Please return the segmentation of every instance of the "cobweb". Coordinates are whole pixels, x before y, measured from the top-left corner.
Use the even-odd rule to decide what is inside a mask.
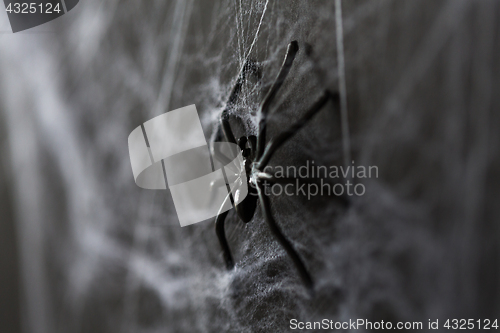
[[[23,310],[27,332],[288,332],[290,318],[306,321],[358,319],[404,321],[452,318],[489,318],[499,313],[498,226],[498,159],[498,103],[499,6],[497,2],[396,0],[342,1],[343,32],[339,35],[334,1],[111,1],[85,0],[66,16],[31,33],[0,37],[1,115],[7,136],[5,145],[13,179],[11,191],[15,194],[25,300]],[[128,155],[127,136],[136,126],[162,113],[196,103],[208,141],[213,141],[219,118],[238,73],[247,59],[256,59],[262,71],[262,79],[249,78],[230,117],[237,136],[256,134],[259,104],[277,74],[288,43],[298,39],[300,50],[289,77],[273,103],[269,138],[281,131],[301,116],[325,89],[345,92],[344,119],[329,105],[273,157],[272,165],[304,165],[308,159],[324,165],[343,165],[348,149],[357,165],[377,165],[380,177],[365,181],[367,192],[344,210],[331,198],[272,197],[274,217],[304,259],[316,283],[316,296],[310,299],[285,252],[272,237],[259,211],[249,224],[242,224],[233,212],[228,216],[226,232],[237,263],[235,271],[226,272],[212,221],[180,228],[169,191],[145,191],[134,184]],[[338,52],[338,36],[344,37],[344,51]]]

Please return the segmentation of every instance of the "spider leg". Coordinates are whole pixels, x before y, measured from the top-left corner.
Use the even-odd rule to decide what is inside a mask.
[[[218,215],[217,216],[215,222],[216,233],[223,252],[223,256],[227,269],[230,270],[234,267],[234,263],[228,243],[226,238],[225,231],[225,220],[229,212],[227,211]]]
[[[285,237],[276,223],[272,215],[271,210],[270,203],[269,199],[264,192],[262,187],[262,183],[257,183],[258,194],[262,209],[264,217],[272,233],[285,250],[290,258],[291,258],[304,284],[312,294],[313,292],[313,281],[302,260],[298,254],[289,240]]]
[[[265,97],[260,107],[260,115],[259,130],[257,142],[257,158],[261,157],[263,153],[266,140],[267,115],[269,111],[269,107],[277,92],[281,87],[289,72],[293,63],[295,56],[299,49],[297,41],[292,41],[288,46],[287,52],[284,61],[276,78],[269,91]]]
[[[228,112],[235,104],[247,75],[250,72],[254,74],[258,77],[260,77],[259,70],[255,61],[250,59],[248,59],[242,69],[227,101],[226,106],[222,112],[220,118],[220,122],[221,126],[219,127],[218,132],[216,136],[216,141],[221,141],[222,137],[221,132],[221,128],[227,142],[230,142],[235,144],[237,143],[233,132],[230,126],[228,118]]]
[[[225,220],[227,216],[229,211],[221,212],[216,216],[215,223],[215,228],[216,232],[221,248],[223,252],[223,257],[226,264],[226,268],[230,271],[234,267],[234,263],[229,246],[225,233]],[[221,207],[222,208],[225,204],[229,197],[228,195]]]
[[[338,106],[339,97],[338,94],[333,94],[328,91],[325,91],[318,101],[316,101],[310,109],[294,124],[276,137],[272,139],[270,143],[266,147],[264,152],[261,156],[258,162],[258,169],[261,170],[266,166],[273,155],[279,147],[294,135],[299,130],[311,120],[322,108],[328,101],[330,99],[334,100],[336,106]]]

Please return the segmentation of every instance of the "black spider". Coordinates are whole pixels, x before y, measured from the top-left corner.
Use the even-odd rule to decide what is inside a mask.
[[[290,70],[299,47],[297,41],[292,41],[288,46],[287,52],[279,73],[260,106],[260,119],[258,136],[244,136],[236,141],[228,119],[228,112],[235,104],[244,82],[248,73],[258,74],[258,69],[254,62],[248,61],[242,69],[229,97],[227,104],[220,117],[220,126],[216,136],[216,141],[222,140],[221,129],[226,141],[236,144],[241,148],[246,170],[248,194],[244,200],[235,206],[236,211],[241,220],[246,223],[250,221],[254,215],[257,205],[257,199],[259,199],[263,215],[273,234],[292,260],[303,282],[309,290],[313,291],[313,281],[301,258],[291,243],[282,233],[271,213],[270,200],[263,190],[265,182],[276,183],[295,183],[296,178],[276,178],[271,174],[262,172],[278,148],[288,140],[311,119],[315,116],[329,100],[333,101],[337,112],[339,108],[339,96],[326,90],[307,112],[293,125],[273,139],[266,146],[266,127],[270,104],[282,85]],[[224,224],[228,211],[216,215],[215,223],[216,231],[222,250],[227,269],[233,269],[234,263],[225,234]],[[347,205],[347,200],[343,197],[339,197],[343,204]],[[307,179],[300,180],[307,183],[315,180]]]

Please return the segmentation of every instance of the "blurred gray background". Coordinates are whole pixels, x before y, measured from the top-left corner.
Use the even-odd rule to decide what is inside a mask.
[[[492,0],[364,0],[342,1],[343,32],[336,30],[335,1],[116,1],[84,0],[62,18],[25,32],[11,35],[4,10],[0,15],[0,326],[0,332],[288,332],[290,318],[306,321],[363,319],[399,321],[458,318],[495,319],[500,312],[500,137],[500,2]],[[134,185],[127,148],[127,135],[141,123],[170,110],[196,103],[208,141],[212,139],[217,120],[241,65],[248,56],[258,60],[263,70],[262,81],[249,81],[231,119],[238,135],[256,133],[258,105],[276,75],[288,43],[297,39],[301,49],[286,82],[273,105],[269,138],[303,114],[324,89],[339,90],[337,37],[343,35],[351,152],[356,164],[379,166],[379,178],[365,180],[366,195],[354,199],[349,209],[341,209],[333,198],[272,197],[272,210],[278,223],[300,252],[316,283],[316,297],[309,298],[287,255],[272,237],[259,211],[246,226],[230,212],[226,230],[238,267],[227,273],[211,221],[180,228],[169,191],[147,191]],[[273,158],[272,165],[304,165],[308,159],[324,165],[342,165],[342,135],[332,104],[327,107]],[[315,51],[310,59],[305,54],[306,43]]]

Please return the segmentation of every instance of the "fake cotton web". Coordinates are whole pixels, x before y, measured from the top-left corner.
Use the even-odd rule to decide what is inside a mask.
[[[400,321],[467,316],[485,318],[498,312],[498,294],[491,293],[500,281],[496,268],[498,229],[487,216],[499,216],[493,201],[499,190],[490,183],[498,158],[497,135],[493,124],[498,123],[498,97],[499,5],[493,1],[292,1],[86,1],[49,27],[54,34],[23,35],[16,39],[2,36],[0,109],[7,133],[8,160],[13,172],[11,191],[15,193],[25,299],[27,332],[288,332],[290,318],[305,321],[358,319]],[[331,103],[273,157],[272,165],[300,167],[310,161],[323,165],[343,165],[351,159],[358,165],[377,165],[380,177],[364,180],[367,190],[364,196],[354,198],[349,209],[343,209],[330,197],[271,197],[274,219],[297,248],[316,283],[316,296],[310,299],[288,257],[270,233],[259,210],[251,223],[242,224],[233,212],[228,215],[226,233],[237,264],[235,270],[227,273],[211,221],[180,228],[169,191],[147,191],[134,186],[127,148],[127,134],[144,122],[167,111],[196,103],[208,142],[213,141],[219,118],[239,71],[247,59],[255,59],[261,68],[262,78],[249,77],[236,106],[229,113],[236,136],[257,134],[258,106],[277,74],[288,43],[298,39],[300,50],[287,80],[271,105],[269,139],[297,120],[325,89],[342,93],[350,123],[339,117]],[[352,157],[345,157],[346,140],[350,141]],[[343,37],[344,52],[339,52],[339,37]],[[337,30],[341,15],[343,32]]]

